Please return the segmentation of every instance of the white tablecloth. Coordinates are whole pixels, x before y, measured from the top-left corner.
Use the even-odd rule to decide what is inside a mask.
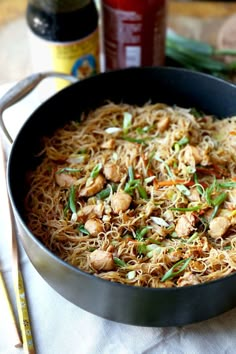
[[[31,264],[26,254],[21,248],[21,263],[28,302],[36,352],[38,354],[170,354],[227,354],[236,353],[236,309],[208,321],[179,328],[156,328],[138,327],[121,324],[102,319],[79,308],[67,301],[57,293],[44,281]],[[14,303],[15,301],[12,283],[11,264],[10,256],[11,250],[8,219],[4,206],[5,200],[3,191],[4,182],[0,180],[1,191],[0,202],[0,266],[6,281],[11,296]],[[16,135],[19,128],[23,122],[40,102],[37,91],[23,101],[7,111],[5,115],[5,119],[12,135]],[[0,354],[23,354],[23,349],[14,348],[11,337],[8,315],[0,301]],[[5,85],[0,88],[0,96],[10,86]]]

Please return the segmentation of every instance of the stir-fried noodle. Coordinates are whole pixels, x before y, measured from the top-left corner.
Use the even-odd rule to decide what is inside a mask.
[[[161,104],[147,104],[142,107],[110,103],[90,112],[87,116],[83,115],[80,122],[71,121],[63,128],[58,129],[52,137],[44,137],[44,150],[39,153],[42,160],[36,170],[29,174],[29,190],[25,202],[28,226],[36,237],[57,256],[74,266],[107,280],[143,287],[172,287],[198,284],[220,278],[235,272],[236,268],[236,117],[220,120],[200,113],[195,110]]]

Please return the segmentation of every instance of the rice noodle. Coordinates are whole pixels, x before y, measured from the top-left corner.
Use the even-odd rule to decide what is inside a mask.
[[[236,137],[236,117],[220,120],[202,114],[198,117],[193,110],[174,106],[148,103],[141,107],[109,102],[86,115],[83,114],[80,122],[72,121],[62,128],[58,129],[52,137],[44,137],[44,148],[39,154],[39,166],[27,176],[28,193],[25,199],[25,210],[28,227],[39,240],[56,255],[73,266],[107,280],[141,287],[172,287],[192,285],[210,281],[234,273],[236,269]],[[100,193],[106,190],[106,195],[101,197]]]

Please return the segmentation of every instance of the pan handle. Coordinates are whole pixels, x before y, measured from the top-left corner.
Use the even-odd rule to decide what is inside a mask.
[[[57,72],[45,72],[41,73],[36,73],[31,75],[20,81],[3,96],[0,100],[0,125],[5,135],[11,144],[13,140],[8,131],[3,120],[3,112],[8,108],[19,101],[26,96],[44,79],[50,77],[56,77],[64,79],[73,83],[77,82],[79,79],[71,75]]]

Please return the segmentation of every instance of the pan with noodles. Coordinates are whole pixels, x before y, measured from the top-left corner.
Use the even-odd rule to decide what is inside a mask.
[[[161,104],[146,104],[142,106],[108,103],[82,117],[80,122],[73,121],[56,131],[52,137],[44,139],[44,147],[40,154],[43,159],[37,169],[29,175],[29,192],[26,199],[27,222],[30,229],[50,250],[65,261],[82,270],[108,280],[132,285],[156,288],[193,285],[220,278],[236,271],[236,116],[220,121],[211,116],[189,109]]]
[[[110,320],[134,325],[153,326],[175,326],[205,320],[236,307],[235,206],[236,175],[235,164],[235,135],[236,89],[234,85],[210,76],[181,69],[167,68],[131,68],[97,75],[74,84],[61,91],[45,102],[31,115],[18,134],[13,144],[8,164],[8,187],[10,199],[19,225],[21,241],[33,265],[45,280],[60,294],[73,303],[94,314]]]

